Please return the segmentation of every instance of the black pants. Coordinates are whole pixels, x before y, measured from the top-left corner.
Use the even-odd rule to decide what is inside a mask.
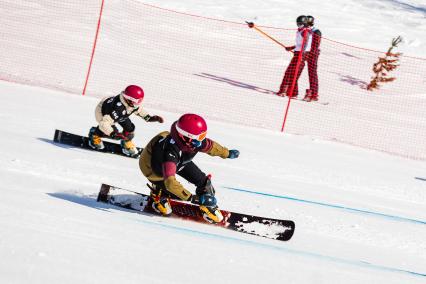
[[[123,132],[128,132],[130,133],[135,131],[135,126],[128,117],[122,121],[118,121],[117,123],[123,128]],[[96,129],[95,134],[101,137],[105,137],[106,135],[99,129],[99,125]],[[115,131],[119,132],[116,126],[114,125],[112,126],[114,130]]]
[[[128,117],[127,118],[121,121],[118,121],[118,124],[123,128],[123,132],[134,132],[135,130],[135,126]]]
[[[205,186],[207,178],[207,175],[199,169],[199,167],[192,161],[184,165],[183,168],[178,169],[177,174],[178,175],[182,177],[189,182],[193,184],[197,187],[201,187]],[[161,189],[163,193],[163,194],[167,192],[170,196],[172,198],[180,199],[176,197],[172,194],[173,193],[168,192],[164,183],[164,180],[159,181],[153,182],[155,185],[157,189]]]

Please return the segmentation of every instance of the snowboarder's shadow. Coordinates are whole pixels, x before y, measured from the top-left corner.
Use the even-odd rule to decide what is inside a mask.
[[[79,147],[63,144],[55,142],[52,140],[45,138],[38,137],[37,140],[47,143],[48,143],[55,146],[67,149],[73,148],[77,148]]]
[[[59,143],[49,139],[43,138],[38,137],[37,139],[43,142],[45,142],[55,146],[58,147],[69,150],[76,151],[84,151],[89,150],[76,146],[64,144]]]
[[[75,146],[64,144],[59,143],[49,139],[45,138],[37,137],[37,141],[38,140],[51,144],[49,145],[54,145],[54,146],[66,149],[74,149],[79,150],[77,149],[82,149],[82,148]]]
[[[147,216],[153,217],[153,215],[151,214],[122,207],[115,206],[111,204],[97,201],[97,195],[82,195],[81,193],[69,192],[55,192],[53,193],[45,193],[49,196],[64,200],[99,210],[105,211],[111,213],[115,212],[112,210],[122,211],[140,214]]]
[[[227,77],[222,77],[206,73],[202,73],[198,74],[193,74],[196,76],[213,80],[226,83],[230,85],[255,91],[263,94],[267,94],[274,95],[274,91],[259,87],[245,83],[238,81],[226,78]]]
[[[96,198],[98,197],[94,196],[87,196],[75,193],[69,192],[56,192],[52,193],[45,193],[50,196],[82,205],[93,208],[105,211],[109,211],[107,209],[111,207],[111,205],[104,203],[97,202]]]

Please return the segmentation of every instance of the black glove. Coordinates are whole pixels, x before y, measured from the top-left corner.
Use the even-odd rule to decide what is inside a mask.
[[[148,121],[151,122],[156,122],[163,123],[164,121],[164,120],[161,116],[155,115],[153,116],[151,116]]]
[[[232,149],[234,150],[229,150],[229,153],[228,158],[230,159],[234,159],[239,157],[240,152],[238,150]]]

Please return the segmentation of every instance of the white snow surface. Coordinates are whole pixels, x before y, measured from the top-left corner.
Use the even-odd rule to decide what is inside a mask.
[[[327,0],[321,1],[311,0],[291,1],[269,0],[259,1],[235,0],[231,1],[223,0],[207,0],[203,1],[189,0],[180,1],[168,0],[137,0],[143,3],[147,3],[161,7],[188,13],[237,22],[252,21],[259,25],[287,28],[295,28],[295,18],[300,15],[314,15],[316,24],[327,38],[361,47],[379,50],[386,50],[389,46],[391,39],[399,35],[403,38],[404,42],[400,44],[398,50],[408,55],[426,57],[426,2],[422,0]]]
[[[108,183],[147,194],[146,181],[139,171],[137,160],[57,145],[52,142],[54,129],[64,129],[79,134],[85,134],[94,122],[92,114],[98,99],[66,94],[44,89],[2,82],[0,86],[2,101],[2,133],[7,139],[1,139],[0,172],[2,204],[0,208],[0,283],[116,283],[117,279],[127,283],[254,283],[261,282],[314,283],[424,283],[426,271],[426,167],[425,162],[405,159],[382,153],[302,136],[293,136],[209,121],[209,136],[226,146],[241,150],[241,157],[235,160],[224,160],[200,154],[194,159],[203,170],[212,174],[221,208],[253,214],[295,220],[296,230],[292,240],[285,243],[195,223],[133,213],[97,203],[95,199],[101,183]],[[166,118],[166,124],[150,124],[134,118],[138,130],[135,142],[144,146],[153,135],[168,128],[179,115],[151,109]]]
[[[0,190],[2,201],[0,208],[0,283],[303,283],[426,283],[426,162],[407,159],[379,152],[307,136],[283,134],[208,119],[209,137],[230,148],[240,149],[242,155],[236,160],[224,160],[200,154],[194,159],[201,169],[212,174],[220,207],[228,210],[296,221],[296,232],[289,242],[276,241],[186,221],[134,213],[98,203],[95,199],[102,182],[147,194],[146,180],[140,173],[137,160],[59,145],[52,142],[54,130],[61,129],[85,136],[95,122],[93,112],[99,98],[78,96],[42,88],[26,86],[0,81],[1,108],[0,173]],[[313,12],[337,39],[382,50],[382,43],[398,32],[405,32],[410,44],[403,48],[425,54],[425,1],[320,1],[285,2],[281,1],[202,1],[165,1],[143,1],[163,7],[230,20],[251,16],[266,25],[292,26],[294,15],[311,12],[305,8],[314,5]],[[180,114],[146,107],[150,113],[163,115],[165,124],[149,123],[133,118],[137,130],[135,142],[142,147],[158,132],[168,129]],[[380,32],[367,40],[362,32],[366,25],[376,25]],[[161,73],[155,69],[154,78],[161,78]],[[191,185],[181,180],[189,189],[194,190]],[[395,17],[400,21],[383,21]]]
[[[117,94],[128,84],[142,85],[146,94],[144,101],[145,107],[178,113],[197,111],[208,119],[278,131],[282,128],[287,100],[272,94],[278,89],[291,54],[246,25],[242,19],[237,19],[234,14],[241,11],[245,19],[249,7],[260,16],[270,14],[254,21],[264,30],[286,44],[294,43],[294,19],[300,13],[295,2],[283,3],[276,1],[254,1],[208,4],[202,13],[200,4],[188,2],[186,9],[182,9],[183,1],[174,1],[171,8],[188,13],[184,14],[167,9],[171,4],[159,2],[155,6],[136,1],[105,1],[93,62],[91,56],[101,4],[99,0],[55,1],[25,0],[21,1],[1,0],[0,35],[0,79],[30,85],[46,87],[78,94],[100,97]],[[415,53],[403,44],[395,50],[404,52],[398,68],[391,73],[396,80],[371,93],[364,88],[371,79],[373,63],[388,49],[391,38],[408,29],[407,25],[414,18],[417,24],[410,35],[420,43],[424,40],[416,31],[424,32],[426,25],[420,9],[398,9],[388,3],[389,8],[364,6],[351,2],[332,4],[334,8],[323,5],[315,15],[318,20],[318,26],[323,32],[319,70],[320,101],[330,103],[327,107],[299,102],[292,103],[285,124],[285,133],[315,136],[407,157],[426,160],[426,148],[424,144],[426,129],[426,79],[426,58],[412,57]],[[342,5],[358,16],[357,21],[348,21],[346,28],[336,35],[336,25],[342,21]],[[299,81],[300,97],[309,88],[306,67]],[[401,20],[386,21],[383,11],[400,12]],[[377,41],[373,51],[346,45],[352,42],[359,47],[367,47]],[[349,27],[357,24],[364,29],[360,34]],[[376,25],[363,26],[371,17],[377,20]],[[217,15],[221,6],[223,11],[222,17]],[[397,22],[390,28],[383,24]],[[420,45],[415,51],[426,50]],[[278,14],[280,20],[271,21]],[[89,61],[93,63],[88,74]],[[286,11],[287,15],[281,15],[280,11]],[[314,6],[308,1],[306,7]]]

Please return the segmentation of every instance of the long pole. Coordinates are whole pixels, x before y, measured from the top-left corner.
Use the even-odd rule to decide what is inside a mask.
[[[247,22],[246,20],[246,22],[250,28],[253,28],[260,33],[266,37],[270,39],[279,45],[286,49],[287,49],[287,46],[286,46],[268,34],[259,28],[253,23],[251,22]]]
[[[82,94],[83,96],[85,95],[89,77],[90,75],[92,65],[96,47],[97,42],[100,28],[101,21],[103,10],[104,4],[104,0],[102,0],[100,10],[95,37],[94,42],[92,49],[92,52],[88,69],[86,76],[86,78]]]
[[[284,129],[289,109],[291,100],[293,93],[295,85],[298,79],[300,65],[302,60],[303,60],[303,56],[304,48],[306,43],[308,32],[307,34],[307,30],[303,30],[303,38],[302,42],[301,49],[298,56],[294,74],[293,77],[292,83],[288,93],[287,92],[288,100],[287,106],[286,108],[281,129],[281,132],[284,132]]]

